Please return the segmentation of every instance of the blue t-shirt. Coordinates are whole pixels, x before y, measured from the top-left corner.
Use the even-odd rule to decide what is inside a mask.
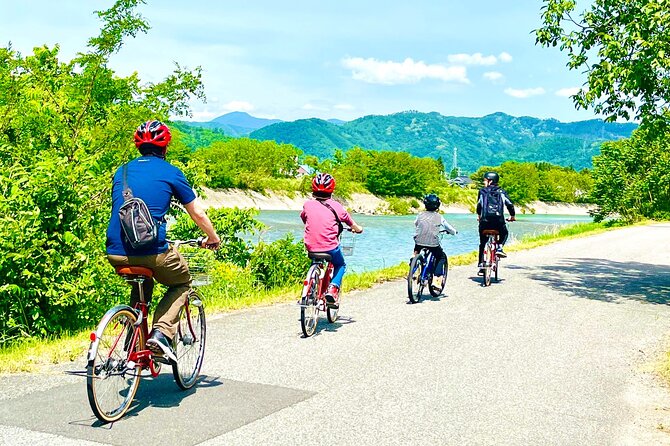
[[[188,204],[194,200],[196,196],[181,170],[161,158],[153,156],[142,156],[128,162],[127,179],[128,185],[132,191],[133,196],[144,200],[155,220],[160,224],[158,232],[158,242],[156,246],[143,250],[134,250],[124,239],[118,214],[123,201],[123,181],[122,166],[116,172],[113,179],[112,194],[112,210],[107,232],[106,253],[112,255],[140,256],[158,254],[166,251],[168,247],[166,240],[166,226],[164,218],[169,208],[170,200],[174,196],[184,205]]]

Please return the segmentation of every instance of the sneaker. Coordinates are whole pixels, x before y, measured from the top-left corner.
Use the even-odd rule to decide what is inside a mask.
[[[328,307],[335,309],[339,309],[339,287],[331,284],[328,289],[325,295],[326,300]]]
[[[178,361],[171,346],[172,342],[170,339],[157,329],[153,329],[148,340],[146,342],[148,349],[152,351],[153,354],[163,355],[174,362]]]
[[[496,250],[496,255],[501,258],[506,258],[507,256],[507,254],[503,251],[502,246],[498,246]]]

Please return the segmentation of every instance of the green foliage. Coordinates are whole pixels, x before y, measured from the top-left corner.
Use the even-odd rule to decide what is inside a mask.
[[[261,242],[255,248],[251,257],[249,265],[253,275],[258,284],[267,289],[282,287],[293,283],[297,283],[302,280],[311,262],[306,254],[305,248],[302,242],[295,242],[292,235],[288,234],[283,238],[270,243]]]
[[[416,158],[405,152],[369,152],[372,156],[372,163],[369,167],[366,183],[367,188],[374,194],[385,196],[409,196],[420,197],[425,193],[431,181],[438,181],[442,174],[439,163],[435,160],[427,158]]]
[[[163,119],[188,112],[187,101],[193,96],[202,96],[199,68],[190,73],[177,66],[175,73],[160,83],[143,85],[135,74],[121,79],[108,67],[108,60],[122,45],[124,38],[147,30],[148,26],[142,17],[133,12],[141,0],[119,0],[109,10],[98,13],[103,22],[100,34],[89,40],[87,50],[68,62],[58,60],[59,48],[37,47],[32,54],[25,57],[8,48],[0,48],[0,273],[3,279],[0,288],[0,342],[4,343],[19,336],[45,335],[93,325],[110,304],[126,298],[127,292],[120,281],[112,279],[113,271],[103,256],[105,231],[110,209],[110,179],[116,167],[136,153],[132,141],[132,132],[136,125],[149,117]]]
[[[401,215],[405,215],[410,213],[410,202],[405,199],[396,197],[388,197],[387,200],[389,204],[389,211],[394,214]],[[413,199],[417,204],[419,204],[417,200]],[[418,210],[418,206],[413,208]]]
[[[210,179],[209,186],[216,188],[223,188],[236,187],[241,188],[262,187],[266,178],[286,178],[293,177],[298,168],[298,158],[302,152],[295,147],[287,144],[278,144],[272,141],[259,141],[246,138],[241,138],[220,142],[215,142],[210,148],[197,151],[192,157],[204,164],[207,173]]]
[[[221,247],[215,252],[217,260],[231,263],[240,266],[246,266],[251,257],[252,245],[242,236],[254,234],[264,228],[263,224],[254,218],[258,211],[254,209],[233,209],[222,208],[208,210],[208,215],[221,240]],[[187,213],[181,213],[174,224],[169,227],[168,237],[174,239],[188,239],[197,238],[203,234]]]
[[[605,115],[610,122],[618,118],[647,120],[668,119],[667,106],[670,96],[670,29],[667,25],[670,21],[670,9],[666,0],[596,0],[583,12],[577,13],[575,0],[544,0],[542,10],[543,26],[535,31],[536,42],[544,46],[558,47],[569,56],[567,67],[587,73],[586,83],[573,98],[576,108],[594,107],[594,112]]]
[[[488,171],[496,171],[500,176],[500,187],[506,190],[514,204],[524,205],[536,200],[572,203],[588,201],[593,182],[590,171],[586,170],[579,172],[570,167],[561,167],[546,163],[520,163],[508,161],[498,166],[483,166],[474,173],[471,177],[479,187],[483,186],[482,182],[483,174]]]
[[[663,219],[670,219],[670,135],[666,133],[658,133],[655,128],[643,126],[629,139],[603,144],[601,155],[594,158],[594,169],[593,174],[594,182],[592,198],[600,206],[596,218],[600,220],[610,215],[617,214],[627,221],[639,220],[641,217]]]

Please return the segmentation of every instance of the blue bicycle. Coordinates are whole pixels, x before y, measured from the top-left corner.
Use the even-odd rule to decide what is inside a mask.
[[[448,258],[445,258],[444,269],[444,274],[436,279],[433,273],[435,267],[436,257],[426,248],[424,248],[411,259],[407,281],[408,283],[408,296],[411,303],[418,303],[422,296],[425,287],[427,286],[430,293],[433,297],[437,297],[441,295],[444,289],[446,283],[448,268]]]

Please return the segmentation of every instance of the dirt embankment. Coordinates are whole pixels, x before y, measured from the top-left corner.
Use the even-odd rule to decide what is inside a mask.
[[[206,207],[245,208],[255,208],[261,210],[301,210],[304,202],[311,197],[297,192],[291,195],[268,191],[264,194],[249,190],[233,189],[215,190],[204,188],[204,196],[203,202]],[[383,214],[388,212],[388,202],[371,194],[354,193],[347,199],[339,199],[351,212],[363,214]],[[533,214],[585,215],[594,206],[576,204],[554,203],[534,202],[523,208],[518,209],[518,213]],[[443,213],[471,213],[467,205],[451,204],[440,207]]]

